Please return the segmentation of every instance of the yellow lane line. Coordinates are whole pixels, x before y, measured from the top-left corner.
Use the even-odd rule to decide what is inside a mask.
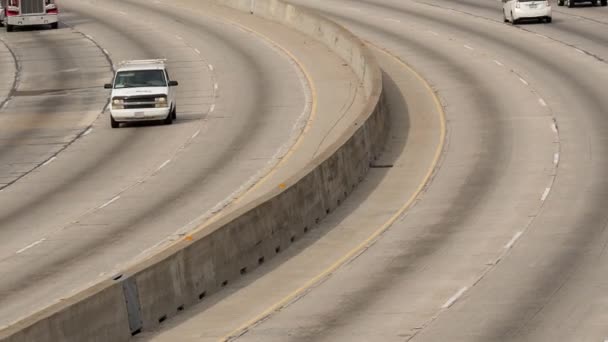
[[[404,205],[380,227],[375,231],[366,239],[326,269],[300,287],[289,294],[264,311],[221,338],[220,341],[229,341],[242,335],[255,325],[281,309],[334,272],[343,265],[374,243],[376,239],[392,226],[397,219],[410,207],[423,190],[433,175],[434,171],[440,160],[445,141],[446,133],[446,122],[445,113],[439,99],[428,82],[417,72],[402,60],[385,49],[377,46],[370,42],[366,41],[366,44],[372,47],[396,61],[400,65],[416,76],[425,86],[432,95],[439,116],[440,126],[440,134],[439,143],[437,147],[431,164],[421,183],[416,190]]]

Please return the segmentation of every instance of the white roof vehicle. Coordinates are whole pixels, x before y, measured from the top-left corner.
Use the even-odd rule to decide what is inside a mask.
[[[502,0],[503,4],[503,14],[504,22],[510,22],[514,25],[523,20],[531,19],[536,20],[545,21],[549,24],[552,20],[552,11],[551,6],[548,0]]]
[[[0,0],[0,27],[3,26],[4,26],[5,18],[6,14],[5,9],[7,5],[7,0]]]
[[[121,122],[148,121],[160,121],[166,124],[171,124],[176,117],[176,104],[174,87],[178,85],[177,81],[171,80],[167,68],[165,60],[159,59],[152,60],[135,60],[121,62],[118,66],[112,82],[103,86],[107,89],[112,89],[110,109],[111,128],[118,128]]]

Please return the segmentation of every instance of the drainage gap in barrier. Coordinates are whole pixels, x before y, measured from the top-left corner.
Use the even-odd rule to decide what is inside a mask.
[[[305,226],[303,230],[305,234],[306,233],[307,233],[309,229],[308,226]]]
[[[293,236],[290,238],[290,241],[292,244],[295,240],[295,236]]]
[[[167,319],[167,315],[165,315],[161,316],[158,320],[159,324],[163,322]]]
[[[178,312],[180,312],[184,310],[184,305],[180,305],[177,309]]]
[[[221,285],[223,287],[224,287],[228,284],[228,280],[226,280],[222,282]]]
[[[199,299],[200,300],[204,299],[206,295],[206,291],[204,291],[200,293],[198,297]]]
[[[370,168],[392,168],[395,166],[392,164],[370,164]]]
[[[330,209],[328,209],[330,208],[326,209],[326,214],[330,214]]]
[[[135,336],[141,333],[142,331],[141,327],[140,329],[138,329],[132,332],[131,333],[132,336]]]
[[[341,205],[341,201],[339,198],[337,201],[337,206],[340,206]]]
[[[316,218],[315,220],[315,224],[319,224],[320,220],[320,218]]]
[[[122,278],[123,275],[121,274],[116,276],[112,279],[116,281]]]
[[[240,269],[240,273],[241,275],[245,275],[247,272],[247,267],[244,267]]]
[[[265,259],[264,257],[260,257],[259,259],[258,257],[258,264],[261,265],[264,263]]]
[[[275,249],[275,253],[277,254],[280,253],[281,249],[280,245],[279,247],[278,245]]]

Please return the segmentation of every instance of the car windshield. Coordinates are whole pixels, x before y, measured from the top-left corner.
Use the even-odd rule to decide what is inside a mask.
[[[126,71],[118,72],[115,79],[114,88],[122,88],[145,87],[166,87],[167,85],[166,79],[163,70],[136,70],[134,71]]]

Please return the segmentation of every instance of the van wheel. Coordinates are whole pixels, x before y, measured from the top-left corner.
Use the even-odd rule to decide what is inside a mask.
[[[511,23],[512,25],[516,25],[517,24],[517,20],[514,18],[512,12],[511,14]]]
[[[162,123],[165,125],[171,125],[173,122],[173,114],[171,113],[170,112],[164,120],[162,120]]]
[[[504,11],[503,12],[503,21],[506,23],[508,23],[508,20]]]
[[[552,22],[552,18],[551,17],[547,17],[546,19],[546,23],[551,23]]]
[[[110,115],[111,128],[118,128],[119,126],[119,122],[118,122]]]
[[[13,25],[7,24],[6,27],[7,32],[13,32],[14,30],[14,29]]]
[[[176,104],[173,108],[172,113],[171,111],[172,119],[175,120],[177,119],[176,110]]]
[[[564,6],[564,0],[558,0],[557,3],[558,6]]]
[[[574,0],[567,0],[567,5],[569,8],[573,8],[575,3]]]
[[[608,6],[608,0],[602,0],[601,2],[601,6]]]
[[[58,29],[58,22],[54,22],[56,23],[53,23],[50,25],[51,29]]]

